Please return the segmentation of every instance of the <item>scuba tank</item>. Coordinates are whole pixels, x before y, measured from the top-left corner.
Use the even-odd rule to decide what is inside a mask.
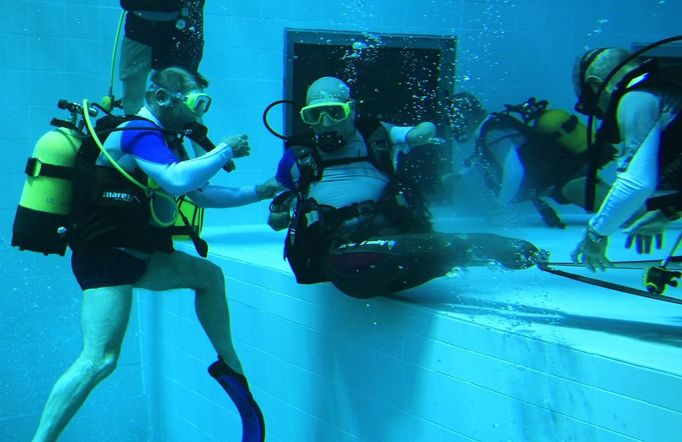
[[[46,133],[37,141],[32,156],[28,159],[25,171],[27,175],[13,225],[12,246],[17,246],[21,250],[28,250],[50,254],[65,255],[66,240],[60,233],[68,221],[70,210],[72,190],[71,169],[74,164],[76,154],[82,142],[80,135],[74,129],[67,127],[60,127]]]
[[[587,150],[587,131],[586,127],[575,115],[571,114],[564,110],[554,109],[543,111],[535,120],[534,127],[542,133],[549,134],[555,137],[557,142],[568,151],[579,156]]]
[[[79,212],[82,205],[135,210],[134,201],[147,201],[149,205],[149,215],[160,227],[167,228],[173,226],[176,234],[189,236],[201,256],[207,256],[207,245],[198,236],[203,223],[203,211],[188,200],[181,199],[180,203],[185,203],[184,211],[180,215],[184,228],[178,223],[175,215],[170,222],[158,219],[150,196],[154,191],[121,168],[103,147],[98,132],[104,140],[111,132],[138,128],[119,128],[120,123],[137,118],[133,116],[116,116],[97,103],[91,107],[85,99],[81,105],[60,99],[58,107],[70,111],[70,120],[52,119],[51,125],[58,127],[44,135],[37,142],[32,156],[28,159],[25,171],[27,177],[15,218],[13,228],[12,246],[45,254],[65,254],[67,245],[80,245],[76,231],[82,231],[77,218],[83,213]],[[111,241],[111,227],[99,230],[91,225],[85,237],[85,241]],[[101,151],[112,165],[111,171],[98,175],[95,162]],[[125,184],[126,197],[138,193],[137,197],[127,200],[121,200],[120,183],[110,181],[120,174]],[[168,200],[174,206],[174,213],[178,215],[177,203],[173,197],[157,192],[157,197]],[[97,125],[93,127],[90,117],[98,114],[97,108],[108,114],[97,121]],[[116,183],[112,191],[96,196],[88,194]],[[182,136],[195,133],[197,129],[192,127],[182,131],[171,131],[176,135]]]

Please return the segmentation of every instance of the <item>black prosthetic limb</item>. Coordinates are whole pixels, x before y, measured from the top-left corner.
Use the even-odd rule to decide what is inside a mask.
[[[259,407],[249,389],[248,382],[244,376],[235,372],[219,357],[217,361],[210,365],[208,369],[209,374],[218,382],[227,393],[237,408],[242,421],[242,442],[264,442],[265,438],[265,425],[263,416]]]

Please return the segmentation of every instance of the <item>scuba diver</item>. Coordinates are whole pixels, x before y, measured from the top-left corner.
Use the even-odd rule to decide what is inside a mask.
[[[654,242],[656,248],[662,247],[662,233],[671,222],[677,219],[682,208],[682,120],[679,115],[682,105],[682,69],[673,66],[661,67],[654,62],[634,58],[629,51],[619,48],[602,48],[586,52],[574,63],[573,82],[578,101],[576,110],[603,120],[597,135],[597,142],[622,143],[623,151],[618,174],[606,198],[597,212],[589,221],[583,237],[571,254],[574,262],[581,263],[593,271],[597,269],[603,270],[611,264],[606,256],[609,235],[613,233],[644,204],[649,211],[640,217],[624,231],[628,236],[626,247],[636,244],[638,252],[649,253]],[[652,197],[657,190],[676,191],[670,195]]]
[[[476,165],[481,167],[487,187],[494,193],[497,205],[505,208],[514,203],[531,201],[548,227],[566,228],[556,211],[544,199],[549,198],[561,205],[573,204],[585,209],[584,197],[588,158],[585,126],[573,115],[563,110],[547,109],[549,101],[530,98],[520,105],[505,105],[505,111],[491,113],[478,128],[474,153],[464,164],[468,166]],[[602,149],[598,164],[600,169],[613,160],[617,151],[612,146]],[[596,184],[597,200],[602,201],[610,188],[601,178]]]
[[[307,90],[306,105],[300,111],[300,117],[315,133],[311,136],[292,137],[278,166],[277,180],[288,189],[273,200],[268,223],[275,230],[288,229],[285,245],[285,255],[299,283],[306,284],[328,281],[351,297],[366,298],[388,294],[420,285],[463,265],[485,265],[495,261],[510,269],[520,269],[532,266],[541,256],[539,249],[525,241],[488,234],[461,234],[433,232],[427,204],[408,179],[396,173],[395,163],[398,152],[428,144],[437,131],[432,122],[423,122],[414,127],[399,127],[371,118],[356,118],[356,101],[352,99],[348,85],[335,77],[322,77],[313,82]]]
[[[232,159],[249,155],[250,148],[247,136],[230,136],[207,154],[187,160],[181,138],[183,128],[194,123],[209,109],[212,99],[204,92],[207,82],[201,77],[177,66],[152,72],[145,96],[146,104],[136,116],[129,118],[112,131],[89,161],[81,155],[84,146],[79,150],[74,169],[71,222],[60,230],[72,250],[72,270],[83,291],[82,310],[83,350],[71,367],[60,377],[50,393],[33,440],[54,442],[97,384],[113,372],[116,366],[131,310],[133,289],[137,288],[158,291],[186,288],[194,290],[197,317],[218,355],[218,360],[209,366],[209,373],[229,395],[240,413],[243,427],[242,441],[261,442],[266,438],[262,413],[251,392],[240,361],[232,342],[224,275],[220,267],[207,260],[173,249],[172,230],[176,211],[174,196],[188,194],[198,204],[205,207],[228,207],[251,203],[273,195],[272,189],[261,193],[253,186],[237,189],[209,184],[209,180]],[[88,111],[84,109],[83,116],[89,126]]]

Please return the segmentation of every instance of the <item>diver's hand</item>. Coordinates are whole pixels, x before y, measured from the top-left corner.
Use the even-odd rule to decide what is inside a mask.
[[[255,185],[258,200],[270,199],[274,197],[278,193],[285,189],[277,181],[275,177],[272,177],[263,183]]]
[[[406,137],[406,141],[408,145],[413,146],[418,146],[430,143],[430,142],[434,137],[436,133],[436,126],[431,122],[422,122],[407,132]]]
[[[571,258],[573,262],[583,264],[592,272],[599,270],[603,271],[612,264],[606,257],[606,251],[608,244],[608,237],[597,235],[588,228],[583,239],[571,254]]]
[[[226,137],[220,142],[229,145],[232,149],[234,158],[239,158],[249,156],[251,150],[248,139],[248,135],[244,134],[239,135],[235,135]]]
[[[660,210],[657,210],[646,213],[640,217],[627,228],[624,233],[628,234],[625,247],[630,249],[634,243],[638,254],[648,254],[652,252],[652,245],[655,245],[655,249],[661,249],[663,245],[663,233],[671,222]]]
[[[282,230],[288,227],[291,221],[291,218],[289,212],[271,212],[268,217],[267,223],[273,230],[278,231]]]
[[[272,229],[276,231],[282,230],[288,227],[291,221],[290,211],[295,200],[296,195],[295,192],[290,191],[286,191],[274,197],[269,207],[269,214],[267,222]]]

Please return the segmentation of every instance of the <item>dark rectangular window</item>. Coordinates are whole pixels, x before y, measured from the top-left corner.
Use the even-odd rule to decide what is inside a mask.
[[[399,125],[413,125],[422,121],[432,121],[437,125],[440,137],[450,138],[450,131],[445,110],[446,97],[453,92],[455,70],[456,38],[452,36],[402,35],[365,32],[341,32],[286,29],[285,98],[293,101],[297,105],[283,107],[286,135],[299,134],[309,130],[298,117],[298,109],[305,104],[305,93],[308,86],[316,79],[325,76],[336,76],[348,83],[357,102],[358,118],[375,117],[383,121]],[[449,167],[451,153],[448,144],[415,150],[402,161],[403,167],[409,168],[426,185],[435,185],[439,174]]]

